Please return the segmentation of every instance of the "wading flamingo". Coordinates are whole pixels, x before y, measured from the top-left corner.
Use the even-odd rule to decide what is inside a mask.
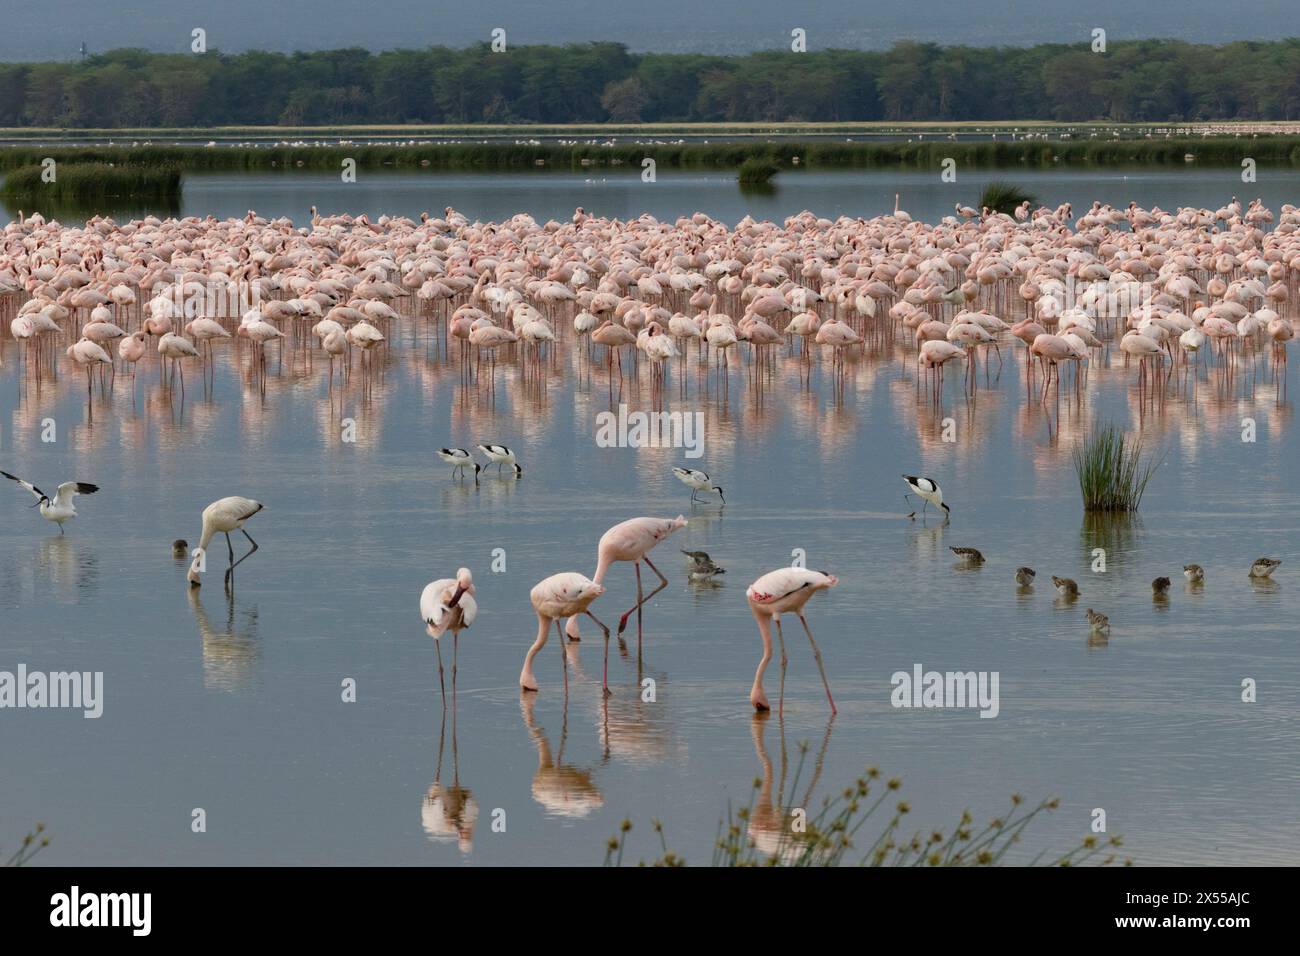
[[[642,634],[642,606],[668,585],[668,581],[648,558],[648,552],[674,532],[688,524],[683,515],[672,519],[641,517],[630,519],[612,527],[602,536],[598,544],[598,563],[594,578],[596,584],[602,584],[611,564],[617,561],[629,561],[634,563],[637,585],[637,603],[620,617],[617,634],[622,634],[633,611],[637,612],[638,638],[638,653],[640,653]],[[640,569],[642,561],[659,577],[661,584],[648,594],[643,594]],[[571,639],[579,639],[578,622],[574,614],[567,623],[566,632]]]
[[[814,640],[803,613],[804,606],[817,591],[837,586],[837,577],[823,572],[794,567],[787,567],[772,571],[760,577],[746,591],[747,600],[758,625],[763,644],[763,655],[758,666],[749,700],[758,712],[771,709],[762,684],[764,673],[773,655],[770,626],[774,621],[781,648],[781,675],[779,697],[779,713],[783,713],[784,686],[787,658],[780,622],[781,614],[793,613],[798,616],[808,637],[826,691],[832,714],[837,712],[827,679],[821,654]]]
[[[234,569],[258,549],[258,545],[243,527],[245,522],[264,508],[262,504],[252,499],[239,496],[230,496],[218,500],[206,507],[202,513],[202,528],[199,546],[194,553],[194,558],[187,574],[187,579],[191,587],[199,587],[201,583],[200,575],[206,568],[206,552],[211,539],[217,533],[224,533],[227,542],[230,564],[224,578],[227,589],[232,589]],[[229,532],[240,530],[251,544],[250,550],[236,562]]]
[[[456,698],[457,661],[459,632],[473,624],[477,614],[476,592],[470,569],[461,567],[454,578],[434,580],[424,588],[420,600],[420,614],[425,623],[428,635],[434,639],[437,651],[440,688],[445,708],[445,692],[444,673],[440,647],[440,638],[449,629],[453,634],[453,664],[452,668],[453,706]]]
[[[601,627],[605,637],[605,660],[603,694],[609,695],[607,673],[609,629],[590,612],[589,607],[605,590],[602,585],[576,572],[563,572],[545,578],[530,591],[530,599],[538,616],[539,627],[537,637],[527,652],[519,679],[521,689],[525,691],[538,691],[538,684],[532,669],[532,661],[547,641],[551,623],[556,622],[557,629],[562,618],[585,614]],[[558,642],[562,653],[566,695],[568,688],[566,643],[562,633]]]

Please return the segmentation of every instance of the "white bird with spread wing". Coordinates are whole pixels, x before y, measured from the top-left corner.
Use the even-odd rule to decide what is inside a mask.
[[[100,490],[96,484],[74,481],[66,482],[58,486],[53,500],[33,484],[1,470],[0,474],[17,483],[35,496],[38,500],[37,505],[32,507],[39,507],[42,517],[57,524],[62,535],[64,533],[63,524],[77,515],[73,499],[78,495],[92,494]]]

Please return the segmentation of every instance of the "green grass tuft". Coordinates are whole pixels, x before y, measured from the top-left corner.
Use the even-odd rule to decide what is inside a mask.
[[[1036,197],[1012,183],[1001,181],[989,181],[982,191],[979,205],[992,211],[1009,215],[1013,214],[1016,208],[1027,201],[1032,206],[1036,204]]]
[[[1136,512],[1149,482],[1159,462],[1143,458],[1141,439],[1127,436],[1118,426],[1112,424],[1094,429],[1090,437],[1074,448],[1073,461],[1086,512]]]
[[[743,185],[751,185],[768,184],[781,168],[778,163],[764,158],[753,157],[745,160],[739,167],[738,180]]]

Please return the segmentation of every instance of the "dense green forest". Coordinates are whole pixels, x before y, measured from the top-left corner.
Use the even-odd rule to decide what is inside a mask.
[[[633,53],[617,43],[517,47],[497,54],[485,44],[465,49],[436,48],[372,53],[359,48],[310,53],[160,54],[120,49],[74,61],[0,65],[0,127],[113,127],[418,123],[497,123],[827,121],[1103,120],[1122,122],[1300,118],[1300,38],[1270,42],[1235,42],[1216,47],[1164,40],[1114,42],[1104,54],[1082,45],[978,48],[905,42],[883,52],[835,50],[801,53],[760,52],[741,56]]]

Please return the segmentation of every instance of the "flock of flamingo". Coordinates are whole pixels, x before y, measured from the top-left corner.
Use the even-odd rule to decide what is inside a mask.
[[[101,216],[72,226],[27,215],[5,226],[0,251],[0,324],[22,348],[26,387],[40,388],[60,374],[59,354],[86,380],[88,402],[112,389],[118,371],[130,370],[134,397],[136,368],[154,352],[165,388],[193,362],[207,375],[221,346],[241,350],[250,379],[266,381],[270,343],[304,364],[324,355],[332,393],[338,365],[346,383],[357,355],[367,384],[395,357],[387,345],[404,332],[458,357],[466,387],[477,381],[486,355],[493,387],[498,353],[517,363],[523,375],[542,377],[557,351],[574,349],[591,370],[604,366],[611,394],[646,363],[656,396],[673,373],[685,389],[690,368],[725,389],[732,369],[745,365],[760,388],[781,350],[799,359],[802,380],[811,378],[817,346],[830,350],[830,373],[838,383],[869,346],[884,343],[909,355],[941,403],[944,367],[965,361],[967,386],[975,390],[977,365],[1013,342],[1024,347],[1026,383],[1040,373],[1042,402],[1068,366],[1078,383],[1090,362],[1109,361],[1112,348],[1136,364],[1140,390],[1166,389],[1176,370],[1231,377],[1263,360],[1280,384],[1294,328],[1291,305],[1300,268],[1300,210],[1287,204],[1276,217],[1256,200],[1244,208],[1235,198],[1219,210],[1115,208],[1098,203],[1076,219],[1070,205],[1004,214],[964,208],[934,224],[917,222],[899,208],[886,217],[828,219],[805,212],[777,224],[745,218],[732,229],[702,213],[665,223],[647,215],[623,222],[577,210],[569,222],[538,222],[524,213],[502,222],[476,222],[448,208],[438,217],[319,216],[300,228],[288,219],[146,219],[122,223]],[[618,621],[620,635],[635,612],[641,644],[643,606],[668,583],[648,552],[687,522],[641,516],[614,526],[599,541],[593,578],[571,570],[547,577],[530,591],[539,629],[518,677],[523,692],[539,689],[533,663],[556,626],[568,685],[567,641],[579,640],[578,618],[589,617],[605,634],[607,696],[609,628],[591,612],[614,562],[634,565],[638,600]],[[832,711],[836,709],[820,652],[803,613],[810,597],[837,584],[834,575],[794,566],[763,574],[745,592],[764,645],[749,701],[759,711],[770,708],[762,677],[773,656],[772,628],[780,641],[784,700],[783,614],[797,615],[810,643]],[[244,527],[264,506],[249,497],[229,496],[207,506],[187,580],[198,587],[212,538],[224,534],[230,555],[225,584],[258,546]],[[420,616],[436,641],[450,630],[453,638],[452,689],[454,701],[459,634],[478,614],[472,573],[464,568],[424,588]],[[53,499],[16,477],[41,500],[42,514],[64,526],[76,495],[96,491],[95,485],[67,482]],[[458,472],[482,470],[466,449],[443,448],[439,455]],[[704,472],[677,469],[692,492],[723,493]],[[523,473],[510,448],[485,444],[486,461]],[[911,477],[912,491],[938,506],[936,482]],[[243,532],[251,549],[236,561],[232,533]],[[641,586],[642,563],[660,582],[647,594]]]

